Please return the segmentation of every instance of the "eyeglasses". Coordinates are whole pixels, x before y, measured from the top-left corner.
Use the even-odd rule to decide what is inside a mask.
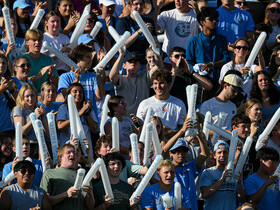
[[[179,59],[181,57],[185,58],[186,56],[186,54],[177,54],[173,55],[174,58]]]
[[[241,50],[242,49],[246,51],[249,50],[249,47],[245,46],[236,46],[235,49]]]
[[[28,172],[28,174],[32,175],[36,172],[34,170],[30,169],[24,169],[26,168],[20,170],[20,171],[23,175],[26,174],[27,170]]]
[[[280,13],[280,8],[277,8],[273,7],[268,9],[271,13]]]
[[[25,67],[30,68],[31,66],[31,64],[29,63],[24,63],[16,67],[19,67],[24,68]]]
[[[95,22],[93,18],[90,18],[86,20],[90,22],[88,23],[94,23]]]
[[[236,5],[237,4],[241,6],[243,4],[245,6],[247,6],[247,2],[236,1]]]

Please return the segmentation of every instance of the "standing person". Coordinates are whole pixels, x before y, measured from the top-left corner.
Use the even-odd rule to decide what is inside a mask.
[[[163,52],[169,55],[170,49],[176,46],[179,47],[186,48],[186,44],[192,37],[196,35],[200,32],[199,25],[197,21],[196,16],[193,10],[189,6],[189,0],[175,0],[175,9],[170,10],[162,12],[158,17],[157,24],[160,30],[165,31],[165,36],[162,48]]]
[[[228,161],[229,146],[226,142],[222,141],[218,141],[214,147],[214,151],[213,155],[216,162],[215,166],[204,170],[201,177],[201,185],[200,189],[201,189],[202,196],[205,200],[205,210],[211,209],[224,210],[224,209],[231,210],[235,210],[237,206],[237,200],[242,203],[245,201],[245,192],[242,183],[242,176],[238,176],[238,181],[236,187],[235,180],[232,182],[226,180],[233,175],[231,169],[227,170],[226,168]]]
[[[141,206],[143,209],[150,210],[162,210],[167,208],[170,209],[174,206],[175,202],[174,182],[175,174],[175,165],[169,160],[163,160],[160,164],[157,169],[157,174],[160,179],[159,183],[146,187],[142,195],[141,202]],[[185,190],[187,189],[182,188],[181,191],[181,200],[182,210],[189,209],[191,209],[189,193]],[[172,200],[172,205],[168,206],[164,203],[164,199],[162,197],[165,193],[169,193],[170,196]]]
[[[245,191],[249,201],[257,204],[260,210],[270,209],[275,210],[280,208],[279,200],[280,196],[279,190],[272,191],[271,189],[267,188],[273,184],[277,184],[276,189],[278,188],[279,183],[278,176],[273,176],[278,164],[279,160],[279,154],[272,148],[266,147],[259,150],[256,155],[256,163],[258,164],[258,168],[257,172],[248,177],[244,182]]]
[[[22,160],[15,165],[14,169],[14,173],[17,180],[17,183],[9,186],[5,188],[1,193],[0,198],[0,205],[2,210],[17,209],[51,209],[51,204],[48,197],[47,193],[43,189],[38,186],[32,185],[32,181],[34,177],[35,169],[34,164],[26,160]]]
[[[75,147],[70,144],[66,144],[59,148],[58,153],[58,167],[54,169],[50,169],[44,172],[40,186],[48,193],[51,204],[54,210],[57,209],[82,210],[87,209],[91,209],[95,204],[94,198],[92,192],[92,187],[88,186],[83,186],[81,190],[74,188],[74,184],[77,174],[78,164],[76,151]],[[80,192],[81,191],[85,192],[85,194]],[[78,198],[74,198],[75,195]]]
[[[114,197],[114,201],[105,194],[105,191],[103,186],[103,182],[100,182],[93,186],[93,190],[95,201],[95,209],[106,209],[110,210],[121,209],[132,209],[130,210],[138,209],[137,205],[139,202],[139,196],[137,199],[137,203],[129,200],[134,190],[132,186],[126,183],[120,179],[120,174],[122,170],[125,166],[125,161],[123,157],[117,152],[107,153],[103,158],[106,165],[108,175]]]
[[[29,74],[29,78],[33,83],[38,93],[40,92],[41,85],[48,80],[49,80],[55,84],[59,83],[58,82],[58,74],[55,68],[54,62],[52,58],[49,56],[41,53],[40,51],[42,47],[42,44],[43,36],[42,32],[37,29],[31,29],[33,30],[28,30],[25,35],[25,38],[26,44],[28,48],[28,52],[22,56],[25,56],[30,61],[31,67]]]
[[[56,12],[52,11],[50,11],[45,17],[45,31],[44,35],[43,42],[45,41],[51,46],[55,49],[60,50],[70,42],[69,37],[64,34],[58,32],[61,28],[61,20],[59,16]],[[42,47],[41,52],[53,58],[56,65],[57,71],[60,76],[61,74],[69,71],[69,67],[62,61],[55,56],[54,54],[50,54],[46,48]]]
[[[220,6],[217,10],[219,13],[219,20],[217,24],[217,34],[222,35],[226,37],[228,43],[233,43],[239,38],[246,38],[251,42],[253,36],[254,26],[254,22],[252,17],[250,13],[248,12],[235,7],[234,5],[234,1],[232,0],[222,0],[222,6]]]

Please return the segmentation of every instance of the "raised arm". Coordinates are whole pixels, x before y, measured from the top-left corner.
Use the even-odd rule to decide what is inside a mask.
[[[113,85],[117,85],[119,80],[118,75],[118,73],[120,69],[125,53],[122,49],[123,48],[120,48],[119,53],[119,57],[117,59],[110,72],[109,77],[110,80]]]

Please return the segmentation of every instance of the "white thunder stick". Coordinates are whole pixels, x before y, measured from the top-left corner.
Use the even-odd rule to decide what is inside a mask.
[[[3,188],[7,185],[14,179],[15,179],[14,171],[11,171],[0,183],[0,188]]]
[[[105,56],[94,68],[95,72],[96,71],[100,68],[98,67],[105,67],[107,64],[118,51],[122,46],[124,46],[126,41],[127,41],[131,34],[129,33],[131,32],[126,31],[121,38],[111,49]]]
[[[164,205],[165,209],[169,209],[173,207],[173,201],[168,191],[167,193],[166,193],[162,196],[161,196],[163,203],[163,207]]]
[[[223,126],[228,115],[228,114],[224,112],[220,112],[218,118],[218,120],[216,125],[220,128],[222,128],[222,126]],[[213,145],[215,145],[217,141],[218,136],[219,137],[218,133],[214,133],[211,140]]]
[[[75,188],[80,190],[82,186],[83,179],[85,174],[85,169],[81,168],[80,167],[77,171],[77,175],[75,180],[74,187]]]
[[[29,29],[29,30],[34,29],[36,29],[40,23],[40,22],[43,17],[45,13],[44,9],[39,9]]]
[[[94,27],[90,33],[90,35],[94,40],[96,36],[102,27],[102,23],[99,21],[96,22]]]
[[[94,164],[93,164],[88,172],[85,177],[82,183],[82,186],[87,185],[89,185],[91,180],[92,180],[93,177],[96,173],[100,167],[100,159],[102,158],[97,158],[97,159]]]
[[[12,28],[11,24],[11,20],[10,16],[9,7],[3,7],[2,10],[3,15],[5,23],[6,30],[9,42],[10,43],[15,43],[15,39]]]
[[[280,164],[279,164],[274,173],[273,176],[278,176],[278,180],[280,177]],[[275,188],[275,184],[272,184],[267,187],[272,190],[273,192]]]
[[[145,127],[146,132],[144,133],[146,134],[145,139],[144,157],[143,164],[147,166],[147,165],[151,164],[149,162],[149,157],[152,147],[152,139],[153,125],[152,123],[148,123]]]
[[[53,159],[54,164],[57,164],[58,162],[57,154],[58,148],[58,142],[56,128],[55,119],[54,114],[50,112],[50,113],[47,114],[47,118],[49,129],[51,144],[52,149]]]
[[[199,87],[195,84],[191,86],[191,90],[190,95],[189,94],[187,98],[188,100],[188,105],[191,105],[188,108],[188,117],[189,119],[190,117],[193,124],[193,126],[196,122],[196,114],[195,110],[196,100],[198,88]],[[198,130],[194,128],[187,129],[185,136],[193,136],[197,135],[198,131]]]
[[[175,204],[175,210],[177,210],[181,208],[181,186],[179,182],[175,182],[174,190]]]
[[[23,160],[23,152],[22,141],[23,143],[22,136],[22,126],[21,122],[17,122],[16,127],[16,155],[18,158],[18,160]]]
[[[29,115],[30,121],[31,119],[33,129],[37,139],[38,139],[38,136],[36,127],[35,120],[37,120],[37,116],[36,116],[35,112],[33,112]]]
[[[109,110],[108,106],[108,102],[111,97],[109,94],[107,94],[104,101],[102,108],[102,113],[100,125],[100,136],[101,136],[105,135],[104,126],[106,122],[109,118],[108,114]]]
[[[139,185],[130,198],[131,201],[134,201],[134,197],[135,198],[141,195],[143,191],[147,185],[157,169],[157,168],[163,159],[162,155],[157,155],[155,159],[145,175],[141,181]]]
[[[158,55],[160,54],[159,50],[156,46],[155,40],[154,39],[151,33],[144,22],[142,18],[138,12],[134,10],[132,13],[134,18],[135,18],[135,20],[139,26],[146,38],[149,44],[152,45],[152,48],[154,52]]]
[[[186,88],[186,94],[188,107],[188,110],[191,105],[190,104],[190,100],[188,100],[189,96],[190,98],[191,92],[191,85],[188,85]]]
[[[133,132],[130,136],[131,146],[132,150],[133,162],[135,164],[140,165],[140,159],[139,155],[138,146],[137,135],[134,133]]]
[[[250,149],[253,141],[253,138],[249,136],[246,139],[245,143],[243,147],[237,164],[235,170],[234,174],[237,175],[242,171],[244,165],[248,155]]]
[[[104,162],[103,159],[98,160],[100,161],[100,172],[103,184],[105,190],[105,194],[108,194],[108,197],[113,199],[114,197],[111,186],[109,179],[107,170]]]
[[[233,172],[234,166],[235,154],[238,141],[238,129],[237,131],[236,129],[232,131],[232,136],[230,144],[229,153],[228,157],[227,170],[231,169],[232,171]],[[228,180],[232,180],[230,179],[233,177],[226,179]],[[232,175],[234,174],[232,172]]]
[[[116,149],[113,150],[117,152],[120,151],[119,136],[119,123],[117,118],[115,117],[113,117],[112,120],[112,147]]]
[[[211,122],[211,116],[212,118],[211,113],[210,111],[207,111],[205,117],[203,127],[203,133],[205,134],[207,142],[209,138],[209,130],[206,125],[208,123],[206,122]]]
[[[162,154],[162,150],[159,139],[156,127],[153,123],[151,123],[152,125],[152,140],[156,155],[160,155]]]
[[[140,140],[138,141],[145,143],[145,136],[146,134],[145,135],[146,130],[145,127],[150,121],[151,123],[151,120],[155,113],[151,107],[149,107],[147,111],[147,112],[144,122],[142,129],[142,131],[140,135]]]
[[[116,42],[118,42],[120,39],[121,38],[117,31],[116,31],[114,27],[110,26],[108,27],[108,31],[115,41]],[[125,51],[126,50],[126,46],[124,46],[121,48]]]
[[[76,106],[74,102],[74,99],[72,94],[69,94],[68,97],[68,107],[70,123],[70,128],[73,139],[76,138],[78,138],[78,134],[77,125],[75,121],[76,118],[75,113]]]
[[[264,144],[260,142],[263,139],[267,139],[271,132],[274,127],[278,121],[280,117],[280,108],[278,108],[277,111],[276,111],[271,119],[262,133],[258,138],[258,140],[255,147],[256,151],[257,151],[264,146]]]
[[[78,38],[83,34],[84,30],[88,17],[88,16],[90,12],[91,6],[89,3],[84,9],[83,13],[79,20],[79,21],[72,34],[70,39],[70,43],[68,47],[72,49],[78,45]]]
[[[266,32],[262,32],[259,36],[250,54],[248,59],[247,60],[245,64],[245,67],[251,67],[255,59],[265,40],[267,35]]]
[[[44,173],[48,168],[49,170],[49,165],[46,164],[46,160],[48,157],[48,150],[45,141],[43,130],[42,124],[41,120],[38,120],[38,118],[35,122],[38,135],[37,138],[38,138],[38,142],[39,148],[41,159],[43,170]]]
[[[50,53],[54,54],[63,62],[68,66],[71,68],[72,67],[74,67],[74,70],[78,69],[81,70],[81,68],[73,61],[66,55],[60,51],[54,48],[49,45],[48,45],[47,41],[44,41],[43,43],[43,47],[49,51]]]

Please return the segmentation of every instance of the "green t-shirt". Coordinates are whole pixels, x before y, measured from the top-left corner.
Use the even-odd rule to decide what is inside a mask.
[[[31,66],[31,68],[28,77],[30,77],[38,74],[41,70],[43,68],[47,66],[55,64],[53,59],[49,56],[44,54],[41,54],[40,58],[38,59],[31,58],[27,53],[23,55],[23,56],[27,57],[30,62]],[[36,89],[39,94],[40,92],[41,86],[44,82],[48,81],[48,76],[47,72],[46,72],[41,79],[38,80],[33,82],[33,84]],[[53,73],[54,76],[58,76],[56,69],[55,70]]]
[[[75,170],[77,169],[60,167],[58,168],[46,170],[43,174],[43,175],[40,186],[42,188],[51,196],[53,196],[57,195],[66,191],[71,187],[74,186],[75,178],[76,180],[77,170]],[[84,196],[80,190],[80,192],[77,198],[67,198],[53,207],[54,210],[57,209],[78,210],[82,210],[86,208],[86,200]]]
[[[121,181],[117,184],[111,184],[112,189],[114,197],[114,204],[107,208],[109,210],[123,210],[130,209],[129,199],[131,196],[133,192],[133,187],[127,183],[120,180]],[[102,181],[93,186],[93,190],[95,201],[95,207],[97,207],[103,203],[104,203],[105,197],[105,191],[103,186],[103,182]]]

